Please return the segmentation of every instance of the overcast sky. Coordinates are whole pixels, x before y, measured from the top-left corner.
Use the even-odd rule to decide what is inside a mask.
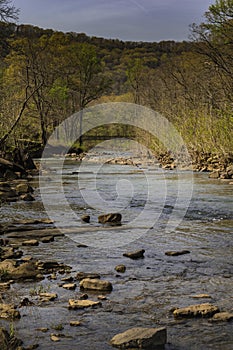
[[[193,23],[200,23],[203,19],[203,14],[207,11],[210,4],[215,3],[215,0],[13,0],[13,4],[20,9],[20,14],[19,23],[23,23],[32,24],[41,27],[64,31],[82,32],[88,35],[109,38],[117,38],[122,40],[143,41],[150,41],[173,40],[180,41],[188,39],[189,31],[189,25]]]

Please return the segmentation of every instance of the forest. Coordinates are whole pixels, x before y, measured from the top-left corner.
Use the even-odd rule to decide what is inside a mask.
[[[89,37],[85,33],[63,32],[40,28],[30,25],[17,25],[1,16],[0,31],[0,150],[10,150],[17,146],[43,148],[55,127],[62,121],[74,113],[94,104],[109,102],[131,102],[148,107],[160,113],[173,123],[184,139],[190,151],[203,152],[224,155],[232,151],[233,141],[232,132],[233,126],[233,0],[217,0],[205,14],[203,23],[190,25],[190,40],[181,42],[170,41],[152,42],[125,42],[115,39],[107,39],[96,37]],[[144,138],[144,134],[123,128],[127,136]],[[156,148],[152,143],[151,148]],[[99,133],[105,132],[100,129]]]

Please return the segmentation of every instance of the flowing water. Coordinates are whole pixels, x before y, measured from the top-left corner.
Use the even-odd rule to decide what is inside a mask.
[[[232,322],[212,323],[207,319],[173,320],[172,308],[207,302],[218,305],[221,310],[233,312],[232,298],[233,290],[232,274],[233,270],[232,225],[232,186],[225,182],[208,179],[206,174],[186,172],[170,172],[151,165],[138,167],[114,165],[101,165],[91,162],[83,168],[73,161],[67,161],[62,172],[64,191],[70,210],[77,216],[69,225],[77,228],[77,232],[58,238],[50,244],[42,244],[38,247],[24,247],[24,252],[44,260],[56,260],[72,266],[72,275],[79,271],[100,273],[103,278],[112,282],[113,290],[102,303],[102,308],[77,311],[67,310],[68,299],[77,297],[81,291],[68,291],[58,286],[59,280],[52,282],[46,279],[40,283],[45,289],[58,294],[58,299],[43,306],[30,306],[21,308],[22,318],[14,324],[16,332],[27,344],[38,343],[41,350],[55,349],[105,350],[110,349],[109,340],[116,334],[132,327],[150,327],[167,326],[168,342],[166,349],[188,350],[201,349],[229,350],[233,348]],[[14,219],[47,217],[40,198],[38,186],[38,178],[34,178],[31,183],[36,189],[36,201],[31,203],[13,203],[1,207],[1,216],[3,221],[10,221]],[[48,197],[52,198],[51,211],[57,221],[66,225],[70,217],[62,206],[57,179],[59,172],[55,162],[46,189]],[[122,213],[123,219],[122,226],[102,230],[96,219],[100,213],[106,212],[108,208]],[[35,288],[33,283],[13,284],[8,297],[16,301],[29,294],[30,289]],[[145,259],[133,260],[123,257],[123,252],[145,249]],[[189,249],[190,254],[174,257],[166,256],[165,251]],[[51,342],[49,335],[52,332],[66,335],[57,343]],[[90,214],[92,223],[86,225],[80,221],[79,217],[84,214]],[[117,274],[113,267],[119,264],[126,264],[125,274]],[[77,328],[69,326],[69,320],[81,320],[83,325]],[[193,296],[202,293],[209,294],[211,299],[194,299]],[[186,194],[193,184],[192,196],[189,206]],[[64,331],[53,331],[52,327],[58,324],[64,325]],[[97,300],[98,293],[88,292],[90,300]],[[48,333],[42,333],[36,329],[46,326],[50,329]],[[173,231],[168,229],[168,222],[174,227]]]

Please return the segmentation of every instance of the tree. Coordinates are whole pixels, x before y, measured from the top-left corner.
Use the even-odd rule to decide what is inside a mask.
[[[18,18],[19,10],[15,8],[16,7],[11,5],[12,1],[10,0],[0,0],[0,20],[6,22],[7,22],[10,20],[16,21]]]

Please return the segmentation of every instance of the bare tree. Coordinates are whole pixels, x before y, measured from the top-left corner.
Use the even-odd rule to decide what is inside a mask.
[[[0,20],[6,22],[7,22],[10,20],[16,21],[18,19],[19,9],[18,10],[15,6],[11,5],[12,1],[13,0],[0,0]]]

